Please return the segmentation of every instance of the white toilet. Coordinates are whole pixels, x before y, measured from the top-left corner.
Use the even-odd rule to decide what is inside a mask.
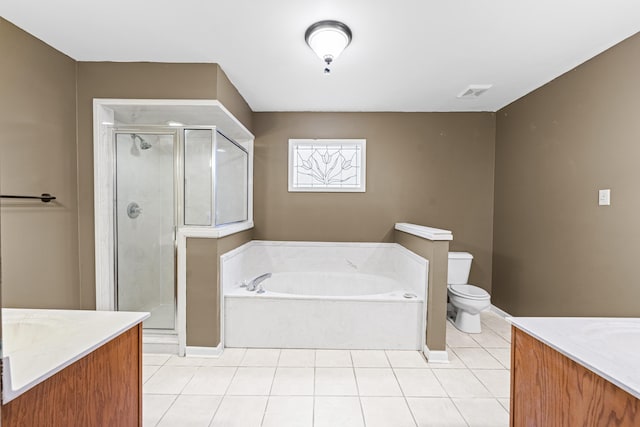
[[[450,303],[452,307],[451,315],[448,319],[460,330],[467,333],[481,333],[481,327],[480,312],[490,306],[490,294],[483,289],[468,283],[469,274],[473,257],[470,253],[464,252],[448,252],[448,294]]]

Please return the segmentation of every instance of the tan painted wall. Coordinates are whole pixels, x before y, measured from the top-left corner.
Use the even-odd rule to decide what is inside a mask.
[[[640,34],[629,39],[499,111],[497,117],[493,283],[493,303],[514,315],[595,316],[640,316],[640,285],[638,279],[638,251],[640,240],[638,184],[640,180]],[[612,206],[598,207],[598,189],[611,188]]]
[[[219,257],[225,253],[251,240],[253,233],[251,229],[243,232],[217,239],[193,238],[187,238],[187,294],[186,301],[188,309],[186,314],[187,342],[188,346],[216,347],[220,341],[220,304]]]
[[[471,251],[475,257],[470,281],[491,290],[491,268],[493,221],[494,115],[490,113],[255,113],[253,122],[256,136],[254,178],[255,239],[270,240],[352,241],[394,241],[393,227],[396,222],[409,222],[453,230],[454,239],[451,249]],[[287,188],[288,138],[367,138],[367,172],[366,193],[288,193]]]
[[[2,218],[2,302],[6,307],[57,308],[79,308],[79,293],[76,172],[75,101],[76,62],[1,18],[0,20],[0,150],[0,191],[4,194],[18,194],[37,195],[48,192],[56,196],[57,200],[46,205],[40,202],[15,202],[3,200],[0,210]]]
[[[247,103],[227,76],[222,69],[218,66],[217,79],[217,99],[241,122],[251,131],[253,119],[253,112]]]
[[[433,241],[425,239],[401,231],[395,230],[395,241],[399,244],[429,261],[428,270],[427,305],[426,346],[432,351],[446,351],[446,325],[447,291],[448,261],[449,241]]]
[[[81,308],[91,309],[95,307],[94,220],[93,177],[93,98],[208,99],[216,99],[217,64],[124,63],[101,62],[78,62],[78,97],[77,117],[78,139],[78,163],[80,275],[82,293]]]
[[[92,103],[94,98],[186,99],[216,99],[221,96],[220,101],[250,129],[251,125],[250,109],[217,64],[129,63],[95,62],[78,62],[78,152],[79,200],[80,264],[83,308],[95,308],[94,222],[93,207],[93,110]]]

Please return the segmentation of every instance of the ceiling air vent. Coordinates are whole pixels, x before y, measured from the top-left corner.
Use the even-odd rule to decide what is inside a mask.
[[[458,98],[465,99],[474,99],[480,96],[493,86],[490,84],[474,84],[470,85],[457,96]]]

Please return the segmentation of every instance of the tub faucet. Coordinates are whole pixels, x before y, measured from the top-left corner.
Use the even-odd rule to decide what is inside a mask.
[[[247,289],[247,291],[255,291],[260,283],[272,276],[272,273],[266,273],[261,275],[260,275],[248,281],[246,285]]]

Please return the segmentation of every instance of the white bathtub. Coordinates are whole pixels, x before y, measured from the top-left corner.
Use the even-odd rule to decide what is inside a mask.
[[[253,241],[221,257],[221,272],[223,292],[223,346],[228,347],[372,349],[394,349],[417,350],[422,349],[425,331],[426,305],[427,261],[396,244],[288,242],[273,242]],[[243,281],[268,272],[273,276],[262,282],[265,293],[250,292],[240,285]]]

